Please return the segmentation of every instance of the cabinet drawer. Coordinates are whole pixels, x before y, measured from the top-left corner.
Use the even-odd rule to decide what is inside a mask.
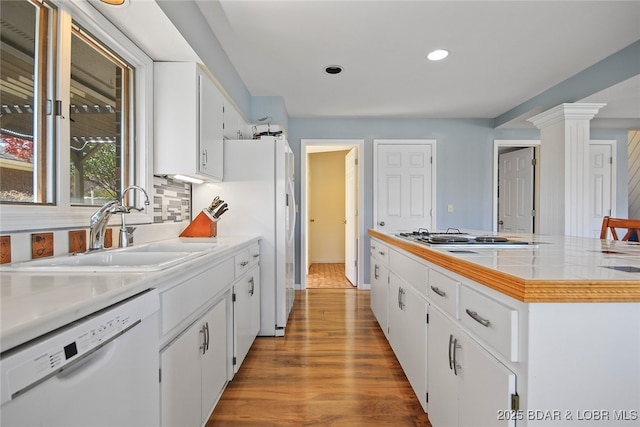
[[[249,267],[251,268],[259,264],[260,254],[260,249],[259,244],[254,244],[256,245],[252,245],[249,249],[249,257],[250,255],[249,262],[250,262]]]
[[[372,239],[370,248],[371,250],[371,255],[381,262],[382,264],[387,265],[389,264],[389,254],[390,250],[387,245],[377,240]]]
[[[458,306],[460,282],[435,270],[431,269],[430,268],[427,292],[429,299],[435,304],[450,315],[457,319],[459,318]]]
[[[413,286],[420,295],[426,298],[427,296],[427,280],[428,270],[427,266],[416,260],[393,249],[389,251],[389,269],[404,279],[409,284]]]
[[[204,272],[187,280],[183,283],[168,290],[160,294],[161,304],[161,335],[164,335],[173,329],[190,316],[222,290],[233,282],[234,276],[234,270],[233,259],[230,258]]]
[[[250,254],[250,250],[246,249],[234,256],[235,272],[235,278],[238,278],[251,268],[251,260],[252,258]]]
[[[463,284],[461,287],[459,312],[462,324],[475,334],[478,338],[496,350],[511,361],[518,361],[518,311],[491,298],[475,291]]]

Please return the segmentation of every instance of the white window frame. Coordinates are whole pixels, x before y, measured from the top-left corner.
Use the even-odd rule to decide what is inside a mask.
[[[71,23],[75,21],[135,68],[134,79],[134,113],[135,120],[131,121],[130,133],[135,139],[135,151],[130,158],[134,183],[146,189],[152,202],[153,194],[153,61],[139,48],[85,0],[50,0],[57,8],[57,61],[66,58],[66,63],[60,63],[56,65],[59,75],[70,75]],[[98,209],[94,206],[72,206],[70,198],[69,153],[70,129],[67,115],[63,114],[55,119],[55,188],[54,205],[13,205],[7,204],[1,206],[0,233],[62,228],[88,227],[90,215]],[[56,90],[56,98],[62,101],[62,112],[69,111],[70,97],[69,79],[58,79]],[[127,214],[127,224],[153,223],[153,209],[151,204],[144,212]],[[119,224],[119,216],[113,215],[111,225]],[[135,197],[138,204],[141,196],[136,192]]]

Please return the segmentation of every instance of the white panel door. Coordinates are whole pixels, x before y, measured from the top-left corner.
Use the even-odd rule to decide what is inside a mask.
[[[422,144],[378,144],[377,150],[376,205],[376,228],[389,231],[402,230],[412,230],[420,228],[433,229],[432,218],[432,145],[426,142]]]
[[[358,245],[357,238],[357,213],[356,208],[357,186],[357,154],[356,149],[351,149],[345,157],[345,275],[352,285],[357,286],[357,270],[356,265]]]
[[[607,215],[611,215],[612,209],[612,146],[607,144],[590,144],[590,165],[591,197],[589,221],[589,231],[588,236],[599,238],[603,217]]]
[[[529,147],[499,155],[499,188],[498,211],[499,231],[510,232],[533,233],[533,201],[534,169],[533,162],[534,151],[532,147]]]

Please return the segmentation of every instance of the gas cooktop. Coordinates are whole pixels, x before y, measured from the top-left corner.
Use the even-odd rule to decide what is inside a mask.
[[[402,232],[395,235],[407,240],[426,245],[447,245],[458,246],[489,247],[497,248],[502,247],[522,247],[529,246],[534,244],[530,242],[519,240],[515,240],[507,237],[494,235],[478,235],[462,232],[458,229],[450,228],[445,231],[431,232],[425,229],[419,229],[416,231]]]

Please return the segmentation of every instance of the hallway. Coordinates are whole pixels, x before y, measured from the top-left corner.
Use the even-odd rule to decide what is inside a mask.
[[[350,289],[354,287],[352,283],[345,276],[345,263],[315,263],[310,265],[307,277],[306,284],[307,289],[315,289],[319,288],[326,289]]]
[[[352,289],[314,289],[298,292],[284,338],[258,337],[239,371],[229,384],[207,424],[208,427],[225,426],[430,426],[427,416],[423,411],[369,307],[369,292]]]

